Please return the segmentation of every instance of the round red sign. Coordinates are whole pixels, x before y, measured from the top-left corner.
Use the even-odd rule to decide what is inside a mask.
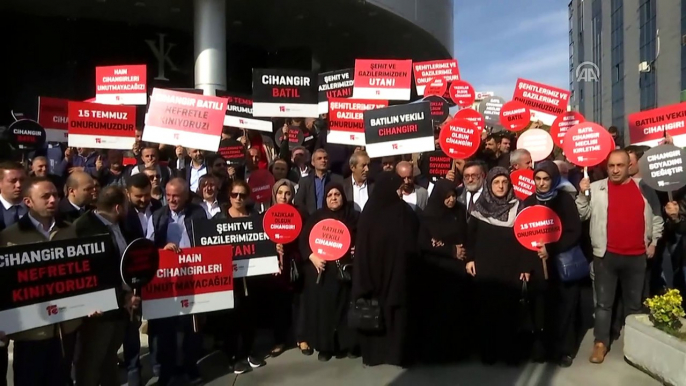
[[[479,148],[481,137],[481,130],[473,123],[465,119],[455,118],[448,122],[441,130],[439,140],[441,149],[449,156],[454,159],[466,159],[473,155]]]
[[[460,107],[467,107],[472,105],[475,101],[476,94],[474,89],[468,82],[461,80],[457,80],[452,82],[449,88],[450,96],[453,101]]]
[[[267,170],[259,169],[250,173],[247,183],[251,189],[251,198],[257,203],[264,203],[271,200],[272,190],[275,180],[272,174]]]
[[[521,169],[512,172],[510,176],[513,186],[515,196],[521,200],[523,200],[532,195],[535,191],[534,174],[533,170],[529,169]]]
[[[483,116],[477,111],[471,108],[465,108],[458,111],[453,117],[458,118],[465,119],[475,124],[481,132],[485,129],[485,124]]]
[[[501,124],[506,130],[515,131],[523,130],[529,124],[531,117],[531,113],[527,106],[520,102],[512,100],[503,105],[500,111],[500,120]]]
[[[541,245],[559,241],[562,231],[562,226],[561,221],[557,214],[551,209],[542,205],[536,205],[523,209],[517,216],[515,220],[514,227],[515,236],[521,245],[530,250],[537,251]]]
[[[434,77],[425,87],[424,92],[424,96],[436,95],[442,97],[445,93],[448,87],[448,82],[442,77]]]
[[[294,206],[287,204],[276,204],[268,209],[265,213],[263,220],[263,229],[269,239],[273,242],[279,244],[286,244],[295,241],[298,237],[302,229],[302,219],[300,213]]]
[[[550,134],[555,144],[560,147],[563,147],[563,139],[567,131],[572,127],[577,124],[585,122],[585,118],[581,113],[573,111],[568,111],[558,116],[555,120],[550,128]]]
[[[351,242],[351,235],[345,224],[337,220],[331,219],[325,219],[315,224],[309,236],[309,245],[314,254],[323,259],[329,261],[334,261],[340,259],[349,251]]]
[[[540,161],[549,156],[552,151],[554,146],[553,141],[549,133],[542,129],[528,129],[520,135],[517,141],[517,148],[525,149],[529,151],[534,162]]]
[[[614,148],[614,141],[608,131],[598,124],[591,122],[582,122],[570,128],[565,135],[565,140],[563,144],[563,150],[567,159],[576,165],[583,167],[590,167],[595,166],[603,162]]]

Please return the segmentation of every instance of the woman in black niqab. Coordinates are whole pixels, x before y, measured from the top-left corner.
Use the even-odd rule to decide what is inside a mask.
[[[418,253],[416,238],[419,226],[416,214],[397,194],[403,180],[393,172],[382,172],[376,179],[374,190],[361,215],[358,230],[358,236],[355,246],[355,259],[353,279],[353,299],[373,299],[378,300],[384,320],[384,328],[378,332],[360,332],[360,346],[364,364],[370,366],[387,364],[406,367],[411,363],[409,339],[411,335],[409,325],[408,310],[411,291],[408,287],[411,282],[409,276]]]
[[[317,283],[318,271],[315,266],[319,260],[310,247],[309,242],[309,236],[315,224],[325,219],[335,219],[345,224],[351,235],[351,248],[354,244],[357,231],[359,214],[347,200],[342,185],[337,183],[330,183],[326,185],[324,195],[325,199],[324,206],[315,212],[308,220],[300,236],[300,248],[304,262],[303,267],[304,284],[300,315],[302,319],[299,323],[302,334],[301,340],[309,343],[310,347],[319,351],[319,361],[327,361],[334,355],[351,355],[355,348],[357,341],[355,332],[347,327],[347,311],[350,300],[351,283],[340,281],[338,274],[338,268],[335,262],[325,262],[319,283]],[[328,198],[330,194],[335,195],[336,191],[340,194],[341,206],[336,208],[332,209]],[[344,264],[350,263],[351,255],[349,251],[340,261]]]
[[[465,338],[468,318],[465,318],[469,284],[465,269],[464,255],[462,247],[466,239],[467,227],[466,209],[458,201],[454,183],[445,179],[440,179],[435,183],[426,208],[423,213],[419,234],[419,246],[422,253],[416,279],[421,284],[417,289],[419,295],[417,305],[420,311],[417,318],[420,339],[417,343],[422,362],[429,363],[451,362],[469,354],[469,346]],[[450,312],[446,312],[446,306],[450,307]]]

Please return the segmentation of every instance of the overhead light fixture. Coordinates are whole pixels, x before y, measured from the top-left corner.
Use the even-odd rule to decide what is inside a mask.
[[[134,6],[139,7],[144,7],[146,6],[145,2],[139,1],[134,3]]]
[[[300,20],[304,19],[304,15],[302,14],[300,14],[296,16],[296,19]]]

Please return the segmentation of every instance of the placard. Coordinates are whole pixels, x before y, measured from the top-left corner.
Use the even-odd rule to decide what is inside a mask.
[[[253,69],[253,117],[308,117],[315,118],[319,117],[318,97],[316,75],[310,72],[291,70],[265,69]]]
[[[59,142],[66,143],[68,140],[68,100],[58,98],[38,97],[38,116],[37,121],[45,130],[47,142]]]
[[[535,193],[534,171],[530,169],[520,169],[511,172],[510,177],[512,182],[515,195],[518,199],[523,200]]]
[[[405,101],[409,101],[411,96],[412,70],[412,60],[405,60],[356,59],[355,66],[353,97],[359,99],[398,100]]]
[[[364,111],[366,150],[371,158],[416,153],[435,150],[433,131],[433,125],[430,113],[430,104],[426,102],[420,102]]]
[[[522,130],[528,126],[530,122],[530,112],[527,106],[520,102],[512,100],[503,105],[500,111],[501,125],[506,129],[512,131],[518,131]]]
[[[265,203],[270,201],[272,197],[272,188],[275,182],[274,176],[267,170],[263,169],[259,169],[250,173],[247,183],[251,189],[251,197],[254,202],[259,203]]]
[[[295,206],[288,204],[277,204],[270,207],[265,213],[263,221],[263,227],[267,235],[272,242],[279,244],[287,244],[297,240],[302,230],[302,218],[299,212]]]
[[[686,102],[670,105],[649,110],[632,113],[628,115],[628,124],[630,140],[632,145],[639,145],[656,146],[665,138],[665,133],[669,133],[672,137],[674,145],[680,147],[686,147]]]
[[[217,153],[222,156],[225,160],[227,165],[240,165],[245,163],[246,159],[246,153],[245,146],[237,140],[227,138],[221,141]]]
[[[458,80],[452,82],[449,87],[450,97],[455,104],[460,107],[468,107],[472,105],[475,101],[476,93],[473,87],[467,82],[463,80]]]
[[[565,156],[569,161],[578,166],[587,167],[595,166],[603,162],[614,148],[614,141],[608,131],[598,124],[591,122],[584,122],[571,127],[565,135],[565,140],[563,144],[563,149]]]
[[[443,97],[448,89],[448,82],[442,77],[435,77],[424,87],[424,96],[428,96],[435,95],[441,97]]]
[[[555,120],[550,128],[550,134],[555,144],[560,147],[563,147],[564,137],[567,131],[572,127],[577,124],[585,122],[585,118],[581,113],[574,111],[568,111],[558,116]]]
[[[135,142],[136,106],[113,105],[68,101],[68,146],[73,147],[79,147],[104,149],[130,150]]]
[[[553,210],[543,205],[535,205],[523,209],[517,216],[515,220],[514,227],[515,236],[519,243],[526,248],[533,251],[537,251],[543,245],[559,241],[562,231],[562,227],[561,220]]]
[[[345,224],[340,221],[333,219],[324,219],[314,225],[309,235],[309,245],[313,253],[323,260],[330,261],[338,260],[344,256],[349,252],[351,243],[351,236],[349,231]]]
[[[426,160],[422,164],[425,170],[422,170],[422,174],[427,176],[434,180],[445,177],[452,169],[452,158],[447,155],[441,150],[436,150],[436,151],[425,153],[424,156]]]
[[[440,60],[420,62],[414,63],[413,66],[416,89],[419,96],[425,95],[424,90],[425,86],[435,77],[441,77],[449,83],[460,79],[458,63],[456,59],[449,59],[445,60]]]
[[[96,85],[95,102],[101,104],[147,105],[147,74],[146,65],[96,66]]]
[[[431,118],[434,125],[439,125],[443,123],[448,118],[449,114],[449,106],[446,100],[439,96],[435,95],[427,96],[420,100],[422,102],[427,102],[430,104]],[[419,102],[412,102],[417,104]]]
[[[46,133],[42,126],[35,121],[28,119],[20,119],[10,124],[6,131],[5,137],[10,145],[15,149],[23,151],[30,151],[39,149],[43,149],[46,139]]]
[[[219,146],[227,105],[227,98],[211,96],[154,88],[146,119],[142,140],[147,142],[151,142],[176,146],[180,145],[189,148],[216,152]]]
[[[374,100],[329,98],[328,118],[329,120],[327,139],[328,143],[358,146],[365,146],[364,123],[363,112],[369,110],[388,107],[388,101]]]
[[[148,284],[155,276],[159,267],[159,252],[153,241],[144,238],[140,238],[131,242],[126,248],[122,256],[120,266],[120,274],[123,282],[130,287],[137,290]]]
[[[512,100],[523,103],[531,112],[530,120],[535,121],[540,121],[547,126],[551,125],[557,117],[567,111],[567,107],[569,102],[570,93],[569,91],[520,78],[517,81]]]
[[[174,251],[160,250],[160,263],[153,280],[143,288],[141,293],[143,318],[150,320],[182,315],[202,313],[227,309],[232,309],[234,305],[233,284],[233,266],[232,261],[233,247],[228,245],[185,248],[178,254]]]
[[[655,190],[668,192],[673,191],[677,191],[686,185],[686,173],[684,173],[684,166],[686,166],[686,151],[673,145],[665,144],[652,148],[645,152],[643,156],[639,161],[639,167],[642,172],[641,175],[643,181]]]
[[[455,113],[454,117],[457,118],[465,119],[473,123],[478,127],[480,131],[485,131],[485,124],[483,116],[477,111],[471,108],[464,108]]]
[[[263,229],[263,215],[238,218],[224,219],[205,219],[193,220],[192,225],[194,246],[233,245],[233,266],[234,278],[279,273],[279,264],[274,243],[270,241]]]
[[[498,132],[504,130],[500,123],[500,115],[502,107],[505,103],[504,99],[498,96],[492,96],[485,99],[480,102],[478,108],[478,112],[481,113],[487,126],[493,127],[493,132]]]
[[[219,97],[223,97],[227,98],[227,107],[223,123],[224,126],[240,128],[267,132],[271,133],[273,128],[272,121],[268,118],[259,118],[253,117],[253,102],[252,97],[235,93],[230,93],[218,90],[215,94]]]
[[[0,328],[7,335],[87,316],[96,311],[105,312],[119,308],[115,287],[122,285],[118,275],[118,258],[110,235],[99,236],[10,246],[0,249]]]
[[[299,146],[303,144],[305,137],[303,132],[299,126],[289,126],[288,137],[287,139],[283,133],[283,128],[278,129],[275,135],[275,140],[280,149],[285,144],[283,143],[287,141],[289,149],[292,150]]]
[[[351,98],[353,94],[354,78],[354,69],[351,68],[321,73],[318,74],[318,104],[319,114],[325,114],[330,112],[330,102],[332,99]]]
[[[440,145],[442,150],[453,159],[467,159],[476,153],[480,145],[482,131],[474,124],[466,119],[454,118],[442,127],[440,135]]]
[[[537,162],[546,159],[551,154],[554,147],[553,141],[549,133],[542,129],[530,128],[520,135],[517,140],[517,149],[526,149],[531,155],[532,161]]]

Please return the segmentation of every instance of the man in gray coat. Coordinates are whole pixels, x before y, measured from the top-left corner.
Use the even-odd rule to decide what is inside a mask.
[[[415,184],[414,181],[414,173],[413,165],[407,161],[402,161],[397,164],[396,169],[397,174],[403,179],[403,183],[400,189],[401,193],[401,198],[412,207],[413,210],[418,213],[424,210],[428,201],[428,191],[424,188]]]

